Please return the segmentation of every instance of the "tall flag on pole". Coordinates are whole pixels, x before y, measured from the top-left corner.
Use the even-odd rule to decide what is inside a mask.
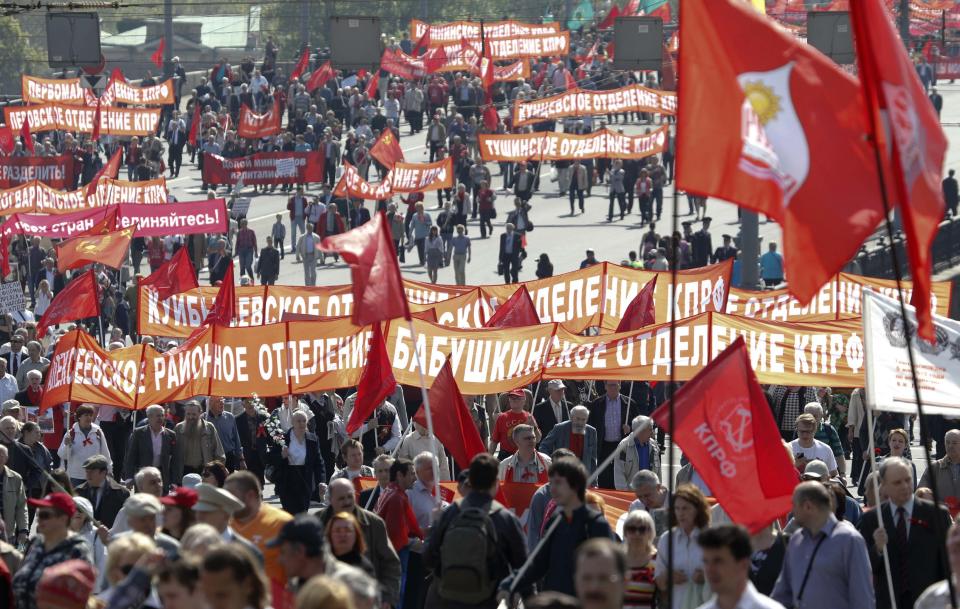
[[[119,172],[122,151],[122,147],[118,146],[116,151],[111,156],[108,160],[94,176],[92,180],[85,186],[85,196],[92,197],[96,192],[97,186],[101,178],[105,178],[116,179]]]
[[[729,347],[681,388],[674,397],[674,438],[720,504],[734,522],[741,524],[755,533],[791,510],[793,492],[798,476],[780,436],[776,422],[750,363],[750,358],[743,337],[738,337]],[[670,404],[666,403],[651,414],[654,421],[665,430],[668,426]]]
[[[384,129],[380,136],[370,150],[370,154],[378,161],[388,169],[392,169],[396,163],[404,161],[404,155],[395,133],[390,129]]]
[[[93,119],[93,123],[92,138],[95,141],[99,141],[100,137],[101,127],[101,111],[102,101],[100,97],[97,98],[97,103]]]
[[[195,147],[197,145],[200,126],[202,119],[201,100],[196,100],[194,104],[194,112],[188,135],[188,141],[190,145]]]
[[[82,275],[73,279],[55,296],[39,321],[37,327],[37,335],[41,338],[45,335],[49,326],[66,321],[74,321],[91,317],[99,317],[100,310],[99,288],[94,271],[91,269]]]
[[[357,396],[346,425],[346,431],[349,436],[359,430],[365,421],[373,415],[378,405],[396,389],[397,383],[394,377],[382,330],[381,323],[374,323],[372,336],[366,362],[357,387]]]
[[[57,263],[57,270],[62,273],[68,270],[96,263],[115,269],[120,269],[126,261],[128,252],[136,227],[131,226],[122,229],[106,233],[97,233],[78,236],[56,245]]]
[[[412,50],[412,55],[417,56],[422,48],[425,53],[430,47],[430,26],[427,26],[424,32],[415,44]]]
[[[487,328],[505,328],[538,325],[541,321],[526,286],[521,285],[494,313],[482,327]]]
[[[307,69],[309,65],[310,51],[310,47],[305,47],[297,63],[291,72],[289,76],[290,79],[299,78]]]
[[[742,0],[711,0],[709,12],[699,0],[681,0],[680,40],[676,179],[678,188],[731,201],[773,217],[783,228],[785,251],[804,253],[785,257],[790,292],[804,304],[847,263],[883,218],[873,149],[863,134],[868,133],[866,106],[857,81],[816,50],[783,30]]]
[[[616,330],[617,333],[636,330],[656,323],[655,310],[655,300],[654,296],[658,276],[656,275],[644,285],[627,307]]]
[[[946,209],[940,181],[948,143],[936,111],[929,101],[915,69],[883,5],[879,2],[858,0],[850,3],[850,15],[854,30],[860,79],[867,102],[867,115],[882,151],[889,151],[891,158],[881,167],[875,167],[881,180],[888,172],[892,174],[904,228],[913,284],[912,303],[916,308],[920,336],[929,342],[935,340],[930,302],[932,265],[931,248]]]
[[[20,131],[20,137],[22,138],[25,150],[29,151],[31,154],[35,154],[35,148],[32,136],[30,125],[29,115],[24,115],[24,119]]]
[[[306,91],[311,92],[322,86],[329,80],[334,77],[335,73],[329,60],[312,73],[306,85]]]
[[[355,325],[363,325],[401,317],[407,320],[411,318],[392,237],[384,214],[381,210],[368,222],[343,234],[324,238],[317,248],[327,252],[337,252],[351,267],[351,287],[354,300],[352,320]]]
[[[180,247],[170,260],[165,262],[146,278],[140,279],[137,286],[150,287],[156,292],[158,301],[163,301],[175,294],[181,293],[198,287],[196,272],[186,247]]]
[[[209,312],[203,323],[205,325],[216,325],[229,326],[236,316],[236,300],[234,270],[234,265],[231,261],[228,265],[220,286],[219,292],[215,298],[214,305]]]
[[[152,63],[159,69],[163,69],[164,57],[164,52],[166,43],[165,38],[161,37],[157,48],[154,52],[150,57]]]
[[[433,432],[437,439],[445,446],[457,465],[462,469],[468,468],[471,460],[476,454],[486,451],[483,442],[458,386],[448,357],[428,392],[433,422]],[[426,407],[420,407],[412,420],[427,428]]]

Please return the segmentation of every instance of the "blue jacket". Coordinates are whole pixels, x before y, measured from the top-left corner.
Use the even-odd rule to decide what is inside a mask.
[[[570,448],[572,425],[571,421],[566,421],[556,425],[551,431],[541,442],[538,450],[550,456],[556,448]],[[597,430],[588,424],[585,429],[585,434],[582,461],[589,473],[593,473],[597,466],[598,457]]]

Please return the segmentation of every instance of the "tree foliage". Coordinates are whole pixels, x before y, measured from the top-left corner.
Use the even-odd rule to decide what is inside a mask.
[[[40,62],[43,58],[41,52],[31,45],[17,21],[13,17],[1,16],[0,21],[0,95],[19,95],[21,88],[21,74],[31,72],[46,65]]]

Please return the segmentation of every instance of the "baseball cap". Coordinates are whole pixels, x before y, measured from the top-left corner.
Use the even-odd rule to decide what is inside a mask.
[[[801,478],[805,480],[823,480],[829,476],[829,472],[827,464],[820,460],[813,460],[806,465]]]
[[[51,493],[40,499],[28,499],[28,504],[34,507],[41,507],[52,508],[72,517],[76,511],[76,505],[73,499],[69,494],[60,492]]]
[[[278,547],[285,542],[295,542],[304,546],[310,554],[319,553],[323,546],[324,540],[324,529],[322,524],[316,516],[301,513],[292,520],[285,523],[276,538],[268,541],[265,547],[272,548]]]
[[[96,575],[93,568],[88,562],[81,560],[69,560],[45,568],[36,587],[36,606],[40,609],[84,609],[93,591]]]
[[[507,396],[524,398],[527,396],[522,388],[517,388],[508,392]]]
[[[124,508],[128,517],[139,517],[159,514],[162,510],[161,504],[158,498],[147,493],[135,493],[128,498],[124,503]]]
[[[169,494],[159,499],[159,501],[162,505],[173,506],[177,506],[187,508],[192,508],[198,501],[198,494],[194,489],[186,486],[177,487]]]

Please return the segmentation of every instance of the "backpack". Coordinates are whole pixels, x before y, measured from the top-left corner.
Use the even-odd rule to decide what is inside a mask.
[[[444,600],[470,604],[477,604],[489,600],[496,591],[497,583],[492,572],[496,562],[498,541],[495,527],[490,515],[503,507],[494,501],[484,507],[466,507],[462,502],[458,505],[459,511],[448,527],[440,547],[441,565],[438,594]]]

